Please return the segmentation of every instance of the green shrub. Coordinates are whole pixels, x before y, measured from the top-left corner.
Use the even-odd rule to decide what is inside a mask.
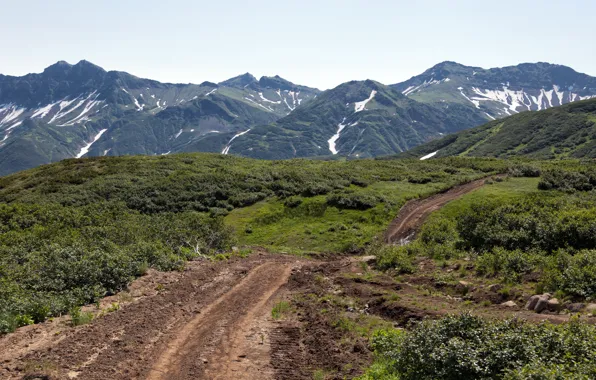
[[[596,327],[581,323],[577,320],[561,325],[552,325],[547,323],[536,325],[519,320],[497,321],[487,320],[467,314],[457,316],[449,316],[436,321],[427,320],[417,324],[408,332],[396,332],[392,330],[376,333],[372,339],[372,345],[375,350],[377,365],[382,364],[383,372],[377,367],[377,372],[386,373],[403,380],[414,379],[450,380],[463,379],[548,379],[554,377],[540,377],[539,374],[546,374],[553,370],[566,374],[572,378],[576,375],[594,374],[596,370]]]
[[[514,166],[510,167],[508,171],[508,174],[513,177],[540,177],[541,173],[541,169],[537,167],[530,165],[519,164]]]
[[[476,268],[480,275],[492,276],[503,275],[509,282],[517,282],[523,274],[529,273],[536,269],[545,253],[537,252],[524,252],[520,250],[511,251],[498,247],[492,251],[484,253],[477,258],[476,264]]]
[[[502,247],[509,250],[527,250],[536,248],[550,253],[560,248],[572,247],[576,249],[591,248],[596,247],[596,209],[593,202],[587,199],[556,198],[554,199],[532,195],[504,204],[494,201],[486,201],[473,204],[457,216],[457,231],[461,239],[460,244],[463,249],[474,249],[478,251],[489,251],[495,247]]]
[[[592,298],[596,297],[596,250],[586,250],[573,255],[561,253],[554,273],[551,272],[546,280],[549,290],[560,290],[572,296],[583,298]]]
[[[120,304],[118,302],[114,302],[107,308],[107,312],[109,313],[117,311],[120,309]]]
[[[570,369],[568,365],[560,364],[547,364],[537,361],[532,363],[528,364],[521,368],[512,370],[505,374],[504,379],[507,380],[565,380],[569,379],[580,380],[590,380],[595,378],[596,374],[594,366],[587,364],[579,364]]]
[[[579,191],[588,191],[593,189],[596,185],[596,172],[594,169],[581,171],[571,171],[559,169],[549,169],[544,172],[538,186],[539,189],[544,190],[558,189],[570,191],[576,190]]]
[[[0,205],[0,307],[0,314],[14,313],[31,316],[36,323],[44,321],[50,316],[66,312],[71,305],[90,303],[106,295],[113,294],[125,288],[135,276],[142,275],[150,265],[163,270],[180,269],[186,260],[221,249],[229,247],[231,243],[231,231],[223,225],[223,221],[193,212],[169,213],[145,215],[126,209],[123,204],[98,204],[81,207],[68,207],[50,204],[22,204]]]
[[[327,197],[327,203],[331,206],[336,207],[340,209],[345,209],[366,210],[374,207],[383,201],[382,199],[376,196],[367,194],[361,194],[337,193],[331,195]]]
[[[454,220],[446,217],[436,217],[431,219],[421,227],[419,238],[424,244],[439,244],[452,243],[457,240],[457,226]]]
[[[408,177],[408,182],[415,184],[426,184],[432,182],[432,178],[431,178],[427,176],[412,175]]]
[[[413,273],[415,270],[412,257],[412,251],[414,248],[408,245],[404,246],[386,245],[378,249],[375,254],[377,257],[377,266],[381,269],[393,269],[400,273]]]
[[[289,197],[284,201],[284,205],[289,208],[294,208],[300,206],[302,203],[303,202],[301,198],[297,197]]]
[[[285,301],[281,301],[274,305],[274,306],[271,313],[272,314],[272,318],[277,320],[278,319],[282,318],[283,314],[287,313],[290,309],[290,305],[289,302]]]

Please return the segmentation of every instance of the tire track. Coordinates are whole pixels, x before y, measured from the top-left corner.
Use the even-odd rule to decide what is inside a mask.
[[[487,178],[483,178],[465,184],[456,186],[443,193],[436,194],[427,198],[408,201],[400,210],[396,218],[392,221],[385,234],[385,242],[389,244],[394,243],[406,244],[413,239],[420,228],[426,219],[432,212],[436,211],[451,201],[459,198],[483,186]]]

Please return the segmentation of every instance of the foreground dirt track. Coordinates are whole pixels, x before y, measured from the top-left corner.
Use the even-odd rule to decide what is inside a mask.
[[[263,375],[269,370],[267,356],[263,357],[261,362],[256,365],[246,366],[236,364],[247,357],[249,346],[245,338],[256,316],[262,314],[263,308],[270,298],[287,280],[290,274],[290,265],[281,263],[273,262],[263,264],[251,270],[249,274],[228,292],[205,309],[177,332],[175,338],[167,344],[167,348],[159,357],[147,376],[148,380],[175,379],[184,379],[195,378],[203,374],[207,378],[216,379],[257,378],[261,370]],[[259,359],[251,357],[252,365]],[[216,340],[220,341],[215,344],[209,344]]]
[[[88,325],[72,328],[63,323],[58,326],[50,324],[29,327],[3,338],[0,344],[0,379],[22,379],[24,375],[39,374],[41,379],[229,379],[252,378],[267,379],[272,372],[269,361],[269,343],[265,333],[269,328],[271,309],[276,291],[287,281],[293,267],[301,265],[296,258],[270,255],[255,255],[248,259],[217,263],[204,262],[191,264],[189,269],[155,295],[140,298],[116,311],[97,319]]]

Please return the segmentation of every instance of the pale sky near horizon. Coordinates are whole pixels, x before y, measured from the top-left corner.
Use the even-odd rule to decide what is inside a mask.
[[[0,74],[19,75],[39,71],[60,60],[74,63],[86,59],[108,70],[126,71],[134,75],[166,82],[189,83],[218,82],[246,72],[256,76],[277,74],[295,83],[327,90],[349,80],[373,79],[388,84],[400,82],[420,73],[441,61],[449,60],[472,66],[488,68],[542,61],[566,65],[596,77],[595,0],[516,0],[483,1],[457,0],[345,0],[259,1],[223,0],[215,1],[193,0],[106,0],[93,2],[86,0],[0,0],[3,15],[0,27],[3,54],[0,60]]]

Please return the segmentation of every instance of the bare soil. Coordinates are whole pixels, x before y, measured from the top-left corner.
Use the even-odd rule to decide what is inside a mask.
[[[269,338],[265,333],[270,330],[270,306],[279,288],[286,283],[293,267],[302,265],[296,258],[278,255],[258,254],[245,259],[236,259],[225,262],[192,262],[185,272],[177,274],[170,284],[159,283],[154,289],[145,289],[149,295],[140,296],[117,310],[97,318],[86,326],[70,327],[67,318],[19,330],[2,338],[0,349],[0,379],[40,378],[55,379],[208,379],[271,378]]]

